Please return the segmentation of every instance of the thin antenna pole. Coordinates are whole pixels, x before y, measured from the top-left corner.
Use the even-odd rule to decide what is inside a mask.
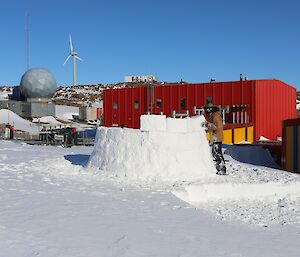
[[[26,24],[25,28],[26,38],[26,57],[27,67],[27,71],[29,68],[29,13],[26,13]]]

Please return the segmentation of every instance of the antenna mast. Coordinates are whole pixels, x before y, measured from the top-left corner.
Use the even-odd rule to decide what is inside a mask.
[[[26,38],[26,57],[27,67],[27,71],[29,68],[29,13],[26,13],[26,24],[25,28]]]

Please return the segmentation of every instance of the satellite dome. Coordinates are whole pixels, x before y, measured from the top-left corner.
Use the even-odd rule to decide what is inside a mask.
[[[25,72],[21,79],[20,86],[20,91],[27,101],[47,101],[54,96],[57,86],[56,81],[53,75],[47,70],[43,68],[32,68]]]

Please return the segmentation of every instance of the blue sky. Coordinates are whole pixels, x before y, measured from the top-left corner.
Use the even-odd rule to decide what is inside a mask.
[[[218,81],[238,80],[240,72],[252,79],[279,79],[295,87],[300,90],[299,62],[300,58],[300,1],[280,0],[276,1],[210,0],[154,0],[150,1],[142,0],[84,0],[45,0],[7,1],[1,0],[0,17],[0,31],[1,35],[0,46],[1,55],[0,64],[0,85],[18,85],[21,77],[27,68],[25,23],[26,12],[30,14],[29,22],[30,34],[30,67],[45,67],[54,74],[59,85],[72,85],[72,62],[62,65],[69,52],[69,33],[72,34],[74,47],[84,61],[79,63],[77,78],[79,84],[102,83],[110,83],[122,81],[125,75],[139,75],[154,74],[162,81],[173,81],[204,82],[213,76]]]

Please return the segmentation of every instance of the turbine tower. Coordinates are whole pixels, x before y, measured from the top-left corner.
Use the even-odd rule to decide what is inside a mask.
[[[66,59],[63,65],[65,65],[70,58],[71,57],[73,57],[73,85],[74,87],[77,83],[76,78],[76,59],[81,60],[79,61],[83,61],[79,56],[78,58],[78,53],[74,51],[72,42],[71,33],[69,36],[70,49],[70,53],[68,57]]]

